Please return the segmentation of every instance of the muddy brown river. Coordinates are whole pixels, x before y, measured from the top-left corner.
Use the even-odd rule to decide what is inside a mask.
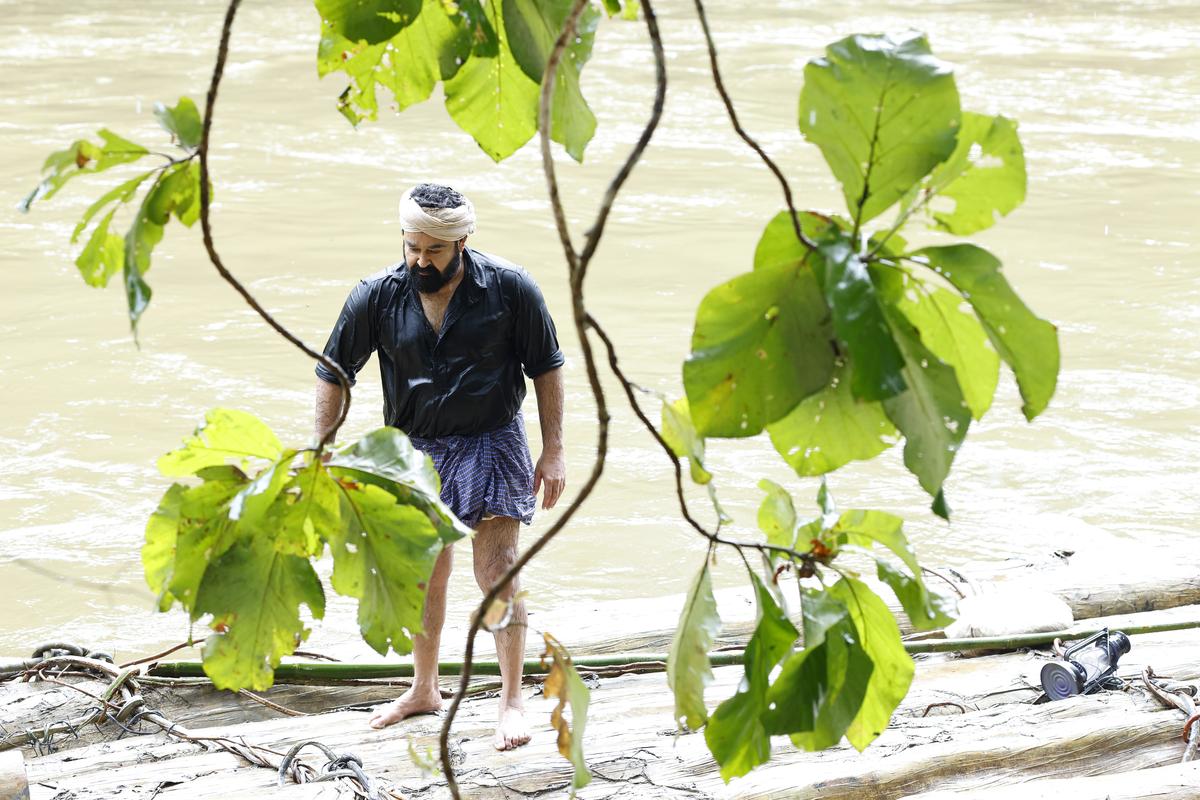
[[[874,463],[853,465],[830,478],[842,506],[879,508],[903,515],[922,556],[932,562],[990,561],[1102,543],[1117,560],[1126,549],[1170,544],[1184,557],[1196,552],[1200,449],[1200,110],[1200,5],[1188,2],[855,2],[827,4],[768,1],[711,10],[728,83],[747,125],[779,160],[805,206],[835,209],[841,196],[815,148],[802,142],[794,117],[803,64],[826,44],[853,31],[926,30],[936,53],[955,63],[965,108],[1018,118],[1030,176],[1026,205],[976,239],[999,255],[1019,292],[1037,312],[1060,325],[1063,365],[1057,396],[1036,424],[1024,423],[1012,378],[1005,374],[993,410],[971,433],[947,485],[955,523],[939,523],[896,448]],[[217,43],[221,3],[0,0],[0,387],[0,654],[22,654],[40,640],[66,638],[133,655],[181,640],[188,632],[184,613],[154,614],[138,560],[144,522],[168,483],[152,466],[214,406],[246,408],[269,422],[287,443],[306,444],[312,427],[312,364],[266,328],[217,275],[202,254],[199,231],[170,226],[147,277],[155,293],[136,348],[128,332],[120,288],[88,289],[76,274],[69,235],[82,210],[113,181],[81,179],[26,216],[14,210],[48,153],[105,126],[148,144],[165,144],[150,108],[185,93],[201,101]],[[315,75],[317,16],[307,3],[249,0],[238,20],[213,138],[216,236],[226,261],[274,313],[312,344],[321,345],[352,283],[401,257],[396,202],[404,188],[427,177],[451,182],[475,200],[481,222],[473,244],[527,266],[559,320],[567,361],[569,494],[586,476],[595,447],[594,411],[569,319],[565,271],[533,145],[497,167],[448,118],[439,98],[355,130],[333,109],[342,81]],[[695,306],[708,288],[747,269],[761,228],[782,205],[774,180],[733,134],[712,88],[692,4],[673,0],[660,8],[671,79],[665,123],[618,203],[589,279],[590,308],[614,335],[627,373],[646,387],[678,396]],[[526,574],[532,608],[603,609],[606,600],[682,593],[703,557],[704,544],[680,519],[672,498],[671,468],[608,381],[614,414],[609,469],[590,503]],[[559,176],[576,231],[585,229],[600,194],[649,113],[652,65],[642,25],[605,21],[582,83],[600,122],[583,167],[563,162]],[[790,486],[807,509],[818,483],[792,475],[764,437],[710,443],[710,462],[737,535],[752,536],[761,475]],[[366,658],[347,599],[334,597],[310,647]],[[363,372],[344,440],[380,424],[381,400],[374,361]],[[463,619],[477,593],[462,558],[451,587],[451,619]],[[723,586],[743,580],[727,558],[717,575]],[[527,537],[545,529],[553,515],[542,514]],[[536,432],[533,400],[524,409]]]

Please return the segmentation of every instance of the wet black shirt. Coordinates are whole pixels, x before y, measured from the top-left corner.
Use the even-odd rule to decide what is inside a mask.
[[[466,248],[463,253],[464,275],[447,308],[440,336],[428,321],[404,261],[361,281],[351,292],[323,352],[342,367],[353,381],[373,352],[379,352],[385,423],[417,436],[476,435],[507,425],[518,412],[527,391],[521,369],[532,379],[565,363],[558,345],[555,328],[538,287],[523,269],[492,255]],[[315,371],[323,381],[338,383],[336,376],[319,363]]]

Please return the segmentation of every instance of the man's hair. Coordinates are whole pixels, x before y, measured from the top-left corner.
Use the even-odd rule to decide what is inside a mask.
[[[423,208],[429,209],[438,208],[456,208],[466,203],[466,198],[460,193],[446,185],[431,183],[422,183],[413,188],[410,195],[411,199]]]

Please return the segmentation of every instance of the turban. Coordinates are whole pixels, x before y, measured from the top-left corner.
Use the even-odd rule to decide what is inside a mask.
[[[454,208],[424,208],[411,198],[411,189],[400,198],[399,215],[403,230],[424,233],[434,238],[446,241],[457,241],[475,232],[475,210],[469,200],[464,199],[464,204]]]

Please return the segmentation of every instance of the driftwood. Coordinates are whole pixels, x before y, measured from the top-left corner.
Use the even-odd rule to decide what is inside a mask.
[[[4,800],[29,800],[28,784],[23,755],[19,752],[0,753],[0,797]]]
[[[1015,787],[1009,786],[983,790],[973,789],[968,792],[936,791],[908,796],[905,800],[979,800],[1195,800],[1200,794],[1200,761],[1096,776],[1027,782]]]
[[[1036,677],[1045,657],[1023,652],[967,659],[939,655],[919,658],[914,686],[887,731],[861,755],[846,746],[815,754],[796,751],[784,738],[777,741],[771,762],[748,776],[724,786],[701,735],[675,736],[669,693],[661,674],[632,675],[600,682],[593,690],[585,747],[595,778],[580,800],[632,798],[802,798],[891,800],[930,790],[970,790],[1013,785],[1026,781],[1156,767],[1180,760],[1182,717],[1136,690],[1030,706],[1034,693],[1023,687]],[[71,792],[75,800],[117,796],[129,798],[285,798],[337,797],[330,787],[275,787],[275,774],[225,753],[204,752],[199,745],[173,742],[158,734],[58,752],[28,760],[32,797],[44,800]],[[423,775],[408,757],[410,741],[418,753],[435,745],[439,719],[422,716],[381,732],[369,730],[364,713],[341,711],[317,716],[283,717],[239,724],[223,722],[193,733],[232,735],[282,752],[293,743],[312,738],[361,757],[367,771],[414,799],[446,796],[437,777]],[[527,705],[537,729],[532,744],[514,753],[498,754],[490,746],[495,700],[467,700],[452,740],[464,793],[472,798],[561,797],[570,779],[570,765],[559,756],[546,721],[551,703],[531,695]],[[1122,661],[1122,674],[1132,678],[1148,663],[1160,674],[1182,680],[1200,678],[1200,630],[1133,636],[1133,649]],[[172,699],[196,718],[227,719],[216,707],[230,698],[198,687],[179,687]],[[720,667],[708,696],[710,706],[733,692],[741,676],[740,667]],[[289,692],[294,706],[322,697],[315,687],[277,687],[264,695],[279,703]],[[273,714],[257,703],[243,713]],[[8,685],[0,686],[0,709],[6,705]],[[328,695],[344,701],[347,689],[339,687]],[[1199,609],[1181,609],[1172,615],[1183,616]],[[380,687],[387,696],[397,687]],[[348,687],[357,692],[377,687]],[[955,703],[928,709],[931,703]]]

